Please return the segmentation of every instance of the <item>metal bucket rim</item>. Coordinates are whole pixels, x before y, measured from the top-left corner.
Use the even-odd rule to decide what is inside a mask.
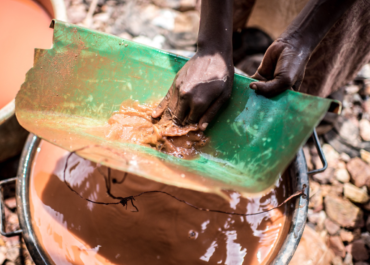
[[[18,217],[24,240],[29,251],[33,259],[36,264],[54,264],[49,261],[49,257],[45,250],[41,248],[35,235],[32,224],[29,201],[29,179],[34,157],[41,141],[37,136],[30,134],[27,140],[22,153],[17,176],[16,193],[17,207]],[[302,190],[304,184],[306,186],[305,190],[306,198],[300,197],[295,201],[295,206],[292,212],[292,221],[286,237],[271,265],[276,265],[289,264],[298,245],[302,236],[306,221],[308,209],[309,187],[306,162],[302,149],[300,149],[296,157],[289,167],[290,174],[292,181],[293,193],[297,190]]]
[[[53,9],[54,15],[53,19],[59,19],[57,20],[67,21],[67,16],[65,4],[63,0],[48,0],[51,4]],[[6,105],[2,108],[0,110],[0,125],[10,118],[10,117],[14,115],[15,111],[15,99],[11,101]],[[41,1],[36,0],[39,4],[45,8]],[[50,9],[46,11],[50,12]]]

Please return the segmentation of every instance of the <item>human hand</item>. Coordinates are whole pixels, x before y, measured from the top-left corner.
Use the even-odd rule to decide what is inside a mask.
[[[219,52],[212,52],[197,52],[183,67],[176,76],[170,89],[165,97],[153,112],[151,117],[156,118],[160,117],[167,108],[172,116],[173,121],[180,125],[191,124],[195,124],[199,122],[199,128],[204,131],[210,122],[215,116],[225,102],[229,99],[231,94],[234,75],[234,70],[231,53],[228,57]]]
[[[256,92],[267,97],[272,97],[277,95],[288,89],[293,89],[298,91],[304,77],[305,69],[311,54],[311,50],[302,45],[300,45],[296,42],[283,39],[277,39],[267,50],[261,63],[261,64],[252,78],[259,80],[259,82],[254,82],[250,84],[250,88],[256,90]]]

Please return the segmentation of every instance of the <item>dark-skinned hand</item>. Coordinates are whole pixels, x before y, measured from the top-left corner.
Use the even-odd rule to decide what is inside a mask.
[[[204,131],[210,122],[220,109],[223,104],[229,99],[231,94],[234,74],[234,70],[232,62],[231,56],[224,56],[218,52],[213,53],[204,51],[200,52],[198,51],[184,66],[177,74],[170,89],[165,97],[153,112],[151,117],[156,118],[160,117],[167,108],[172,116],[173,121],[178,125],[193,124],[199,123],[199,128]]]
[[[254,89],[259,94],[261,94],[267,97],[272,97],[277,95],[288,89],[293,89],[298,91],[304,77],[305,69],[310,57],[310,50],[302,48],[302,46],[290,43],[286,40],[281,39],[277,39],[267,50],[261,63],[261,64],[252,78],[259,80],[259,82],[250,83],[250,88]]]

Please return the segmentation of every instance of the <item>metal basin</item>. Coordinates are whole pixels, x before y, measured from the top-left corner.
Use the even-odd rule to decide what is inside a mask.
[[[54,264],[40,244],[33,228],[32,223],[30,210],[29,187],[30,183],[31,167],[41,139],[31,134],[30,134],[24,147],[21,159],[17,177],[12,179],[1,182],[0,186],[12,181],[16,181],[16,190],[17,208],[21,230],[9,233],[5,233],[5,224],[2,217],[1,229],[1,233],[6,236],[12,236],[22,234],[28,249],[32,257],[36,264]],[[300,190],[306,185],[305,191],[306,197],[300,197],[294,201],[294,208],[291,212],[291,223],[285,238],[280,245],[279,249],[275,251],[275,258],[271,264],[288,264],[292,257],[297,247],[303,232],[307,216],[309,191],[308,184],[308,175],[305,158],[301,148],[297,155],[287,170],[289,173],[292,185],[292,192]],[[1,199],[1,211],[3,215],[3,203]]]

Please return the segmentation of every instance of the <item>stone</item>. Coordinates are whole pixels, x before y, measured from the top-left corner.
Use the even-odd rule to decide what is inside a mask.
[[[365,101],[363,101],[362,105],[362,109],[363,108],[365,112],[370,114],[370,98]]]
[[[342,152],[340,155],[340,159],[345,162],[349,162],[351,158],[348,154]]]
[[[361,150],[360,151],[361,159],[363,160],[368,164],[370,164],[370,152],[367,151],[363,149]]]
[[[324,222],[325,227],[328,232],[330,235],[334,235],[338,233],[340,229],[340,226],[331,220],[329,219],[331,218],[326,218]]]
[[[354,234],[350,231],[343,229],[342,228],[339,232],[339,235],[342,241],[345,242],[351,243],[354,239]]]
[[[19,250],[17,246],[13,246],[15,247],[11,247],[7,248],[6,256],[6,260],[7,259],[11,261],[15,261],[18,258],[19,254]]]
[[[365,64],[360,70],[357,74],[356,80],[357,79],[370,79],[370,66],[369,64]]]
[[[366,222],[366,229],[369,233],[370,231],[370,216],[368,216]]]
[[[336,130],[344,141],[352,145],[357,146],[361,141],[359,133],[359,126],[358,121],[355,117],[351,118],[346,118],[342,116],[338,116],[338,121],[334,126]]]
[[[341,226],[347,228],[363,227],[363,214],[362,210],[348,200],[332,195],[325,196],[324,202],[327,216]]]
[[[68,15],[68,20],[69,22],[74,24],[81,23],[85,18],[87,14],[87,7],[83,4],[79,4],[77,5],[73,5],[69,8],[67,13]]]
[[[351,254],[349,253],[347,253],[346,256],[343,261],[343,265],[353,265],[353,258]]]
[[[306,226],[299,244],[289,265],[308,265],[312,264],[319,265],[330,265],[333,258],[333,252],[328,248],[324,242],[320,237],[314,230],[307,226]]]
[[[3,264],[6,258],[5,254],[0,252],[0,264]]]
[[[360,261],[358,262],[357,262],[353,265],[370,265],[368,262]]]
[[[363,239],[361,239],[354,241],[352,244],[348,245],[346,249],[347,249],[350,254],[352,255],[354,260],[357,261],[364,261],[369,259],[369,254],[365,245],[365,243]]]
[[[370,165],[366,164],[361,158],[357,157],[356,157],[352,159],[347,163],[347,169],[351,176],[352,180],[352,181],[356,186],[361,188],[361,187],[365,186],[370,187]]]
[[[329,166],[324,172],[316,174],[312,178],[322,184],[326,184],[331,183],[331,179],[334,178],[335,168]]]
[[[346,86],[345,89],[346,93],[349,94],[355,94],[359,92],[360,88],[359,86],[355,85],[348,85],[350,86]]]
[[[319,217],[316,224],[315,230],[316,232],[320,232],[324,231],[325,227],[324,222],[325,224],[325,220],[327,217],[324,211],[320,211],[319,213]]]
[[[343,261],[341,257],[337,256],[335,256],[332,261],[332,265],[343,265]]]
[[[359,123],[360,134],[361,138],[365,141],[370,141],[370,121],[366,119],[361,119]]]
[[[332,265],[343,265],[343,261],[341,257],[337,256],[335,256],[332,261]]]
[[[369,249],[370,247],[370,233],[368,232],[364,232],[366,233],[362,233],[358,239],[360,239],[364,240],[365,244]]]
[[[311,209],[309,209],[308,212],[308,221],[314,224],[323,223],[326,218],[326,215],[324,211],[316,212],[315,212]]]
[[[152,0],[153,3],[158,6],[164,8],[169,8],[181,11],[194,10],[195,10],[197,4],[197,0]]]
[[[326,197],[327,195],[342,196],[343,190],[344,185],[338,182],[334,184],[336,185],[321,185],[321,189],[322,193],[321,192],[322,197]]]
[[[367,188],[365,187],[359,188],[350,183],[345,183],[344,186],[344,196],[356,203],[362,203],[360,204],[366,203],[369,199],[369,197],[367,193]]]
[[[330,145],[328,144],[324,144],[322,147],[322,149],[325,155],[326,159],[328,163],[328,166],[331,167],[335,168],[336,167],[340,157],[338,152]]]
[[[321,190],[320,186],[317,182],[310,180],[310,184],[309,185],[310,189],[310,193],[309,208],[314,210],[316,212],[321,211],[323,208],[323,199]]]
[[[346,253],[346,250],[344,245],[339,236],[330,236],[328,240],[328,246],[333,252],[336,256],[341,256],[339,257],[344,258]]]
[[[348,172],[345,168],[340,168],[336,170],[334,174],[337,180],[343,183],[348,183],[350,180],[350,176]]]

